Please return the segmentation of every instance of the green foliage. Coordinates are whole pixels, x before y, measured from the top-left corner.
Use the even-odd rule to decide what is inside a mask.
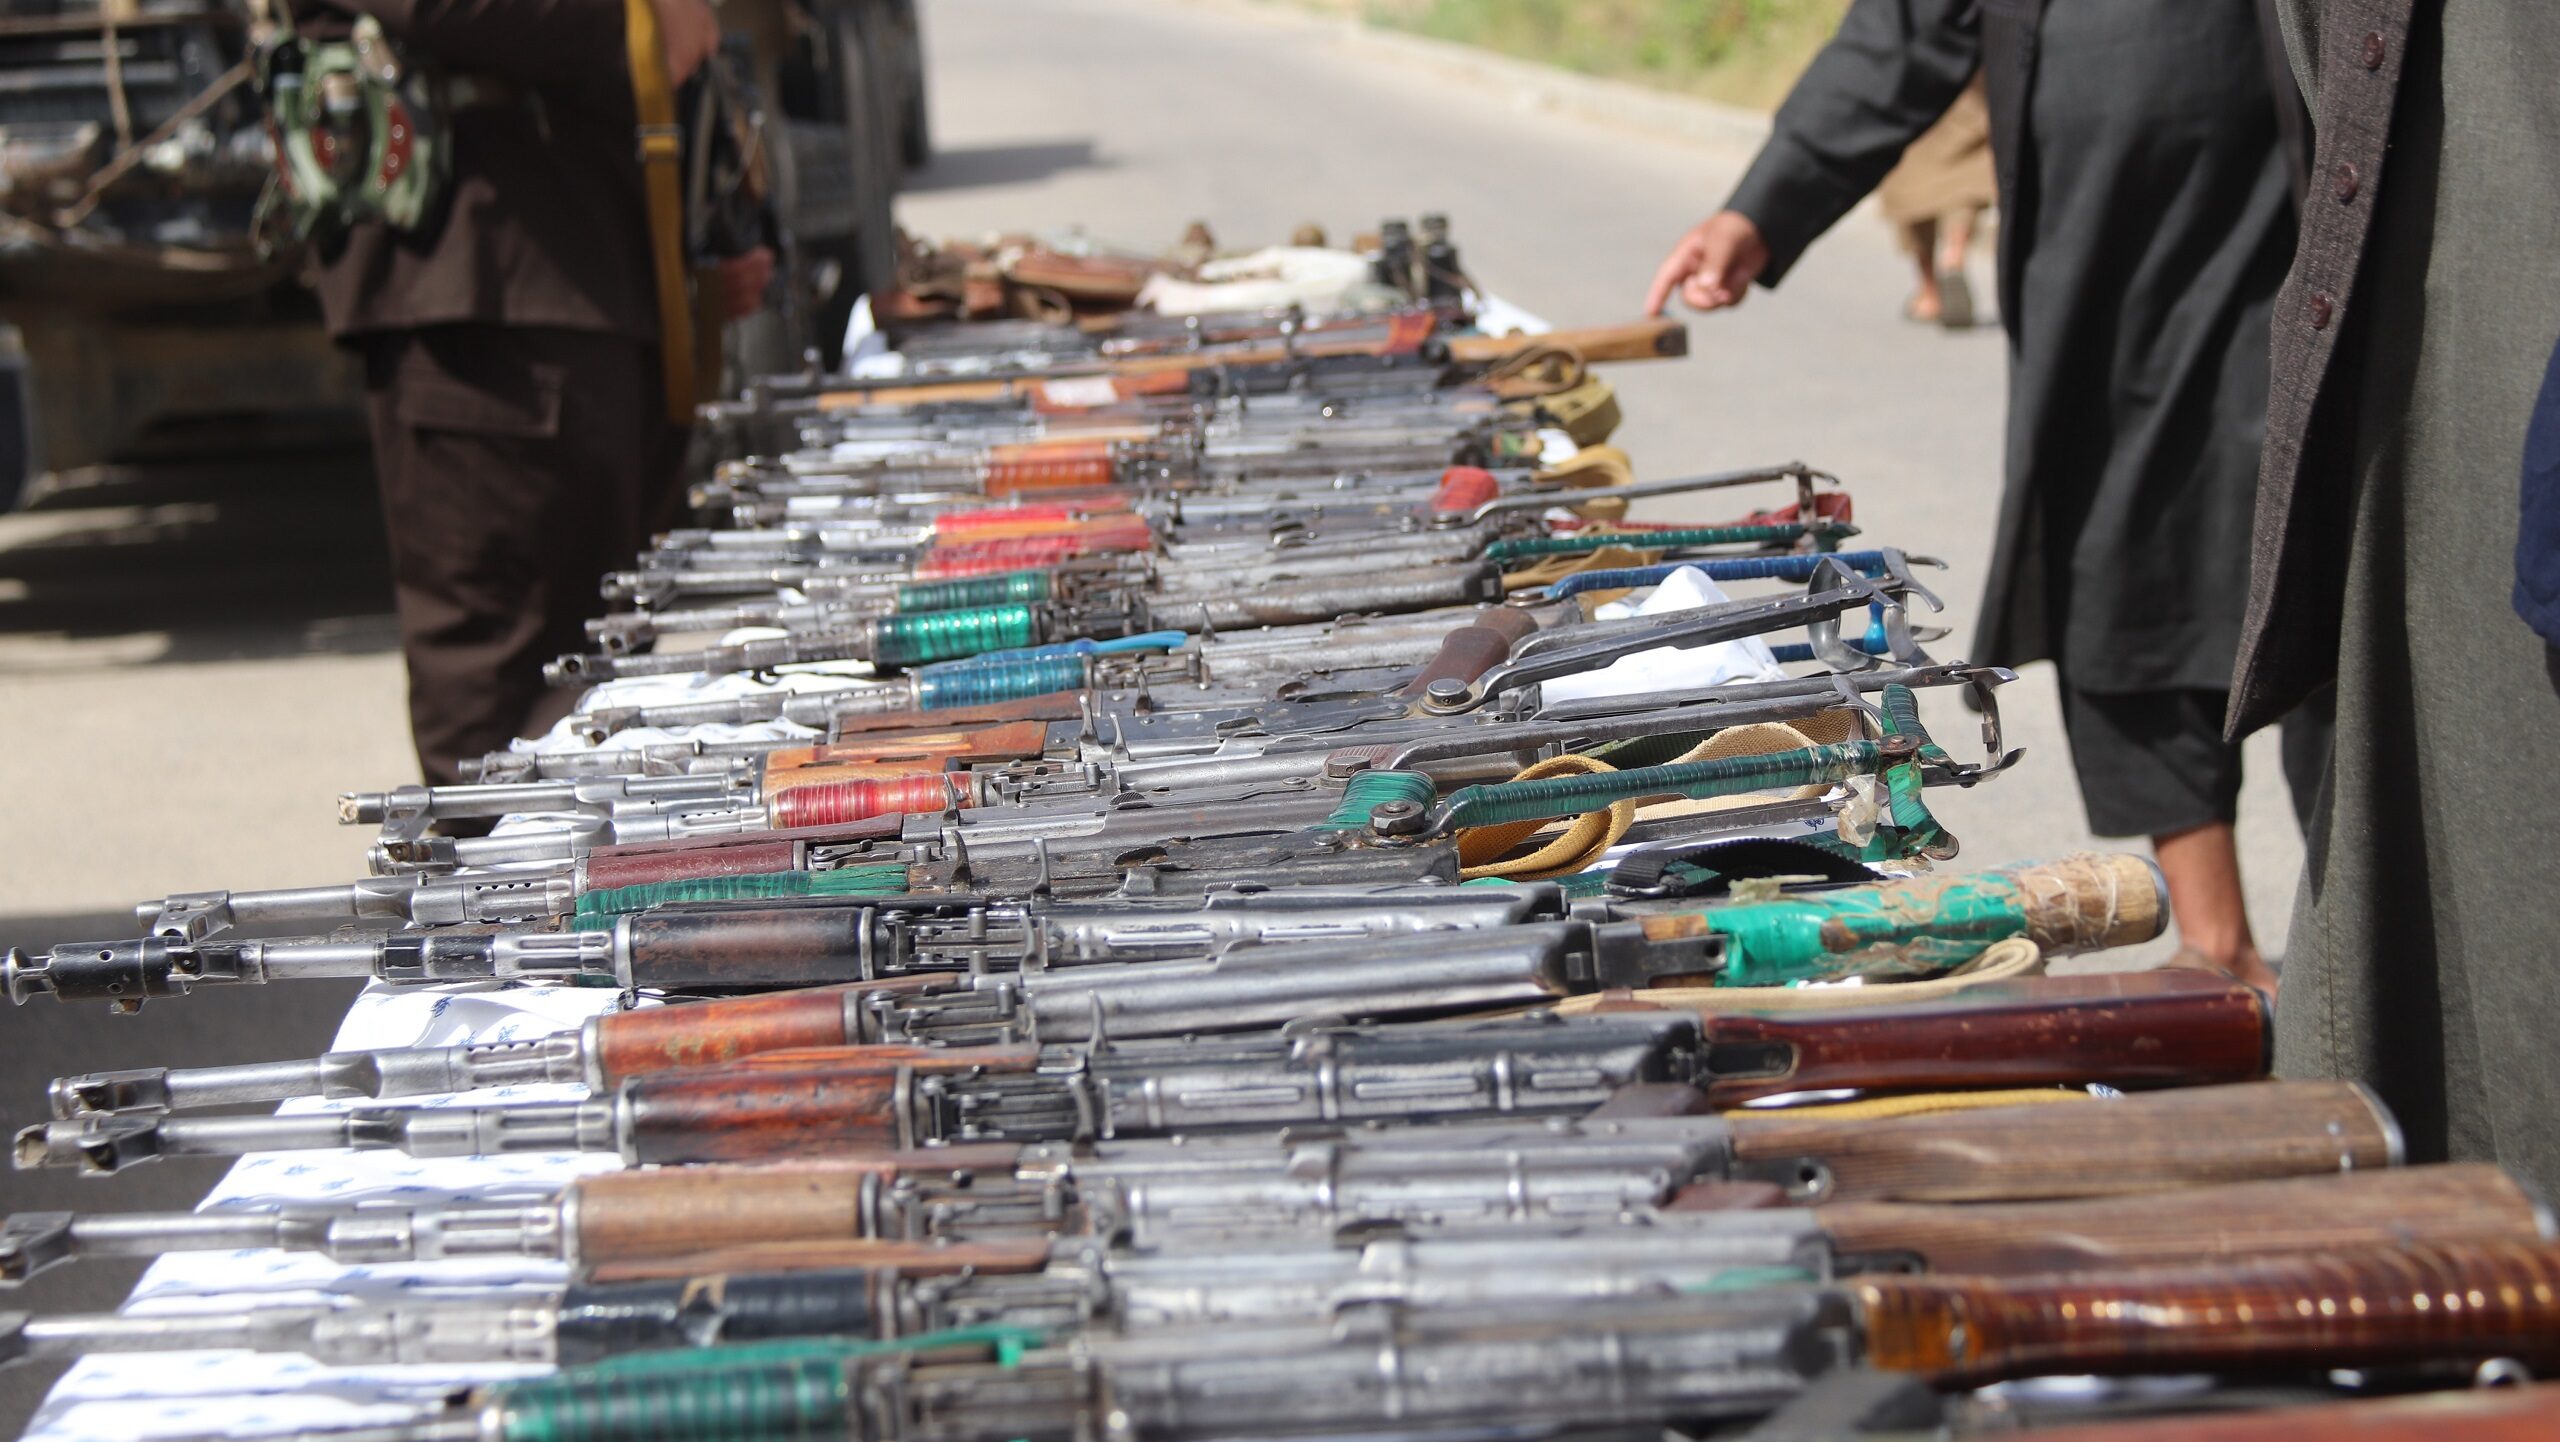
[[[1364,13],[1371,22],[1602,77],[1621,79],[1751,105],[1773,105],[1836,26],[1848,0],[1365,0]]]

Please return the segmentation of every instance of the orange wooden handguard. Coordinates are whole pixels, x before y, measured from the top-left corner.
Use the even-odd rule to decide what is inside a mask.
[[[2041,1375],[2216,1372],[2513,1358],[2540,1369],[2560,1361],[2560,1246],[2489,1244],[2393,1248],[2266,1260],[2219,1268],[2182,1268],[2028,1279],[2010,1283],[1952,1278],[1877,1279],[1854,1286],[1865,1320],[1866,1360],[1878,1369],[1921,1374],[1942,1385],[1964,1386]]]
[[[598,1173],[578,1179],[567,1193],[566,1221],[572,1232],[571,1261],[583,1273],[597,1273],[615,1265],[745,1244],[851,1240],[864,1237],[862,1197],[867,1182],[913,1170],[913,1157],[868,1162],[856,1159],[763,1166],[710,1166]],[[935,1155],[945,1167],[1010,1171],[1016,1148],[961,1146]]]

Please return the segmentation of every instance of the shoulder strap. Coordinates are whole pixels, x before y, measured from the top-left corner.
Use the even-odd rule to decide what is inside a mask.
[[[675,425],[688,424],[697,399],[691,305],[682,232],[681,142],[662,35],[652,0],[626,0],[626,26],[659,319],[659,339],[668,416]]]

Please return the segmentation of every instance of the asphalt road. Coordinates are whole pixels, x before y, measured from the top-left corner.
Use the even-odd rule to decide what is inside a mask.
[[[413,779],[377,517],[361,464],[326,455],[154,482],[0,524],[0,945],[127,935],[131,902],[177,890],[318,883],[358,874],[360,842],[334,823],[334,793]],[[1560,116],[1407,65],[1288,10],[1169,0],[932,0],[925,15],[939,156],[900,205],[906,225],[930,236],[1080,224],[1132,245],[1169,245],[1195,217],[1232,243],[1275,241],[1310,219],[1342,237],[1390,216],[1446,211],[1469,269],[1498,292],[1562,324],[1629,318],[1661,251],[1729,188],[1748,154]],[[1691,359],[1614,371],[1630,419],[1619,439],[1652,476],[1802,457],[1848,478],[1870,538],[1945,558],[1953,624],[1970,633],[1997,486],[2003,352],[1995,331],[1952,336],[1901,323],[1902,268],[1878,222],[1858,215],[1812,253],[1781,290],[1695,326]],[[34,1120],[46,1077],[107,1066],[307,1055],[326,1044],[346,990],[299,987],[158,1005],[137,1019],[45,1006],[0,1018],[0,1119]],[[2071,781],[2048,673],[2036,667],[2003,695],[2010,736],[2028,755],[2009,777],[1939,805],[1976,864],[2046,856],[2092,845]],[[2270,745],[2253,747],[2241,832],[2261,934],[2278,954],[2300,854]],[[0,1208],[186,1206],[212,1173],[166,1165],[91,1185],[0,1174]],[[134,1269],[99,1268],[47,1277],[10,1304],[56,1309],[111,1305]],[[0,1373],[0,1430],[15,1431],[49,1374]]]

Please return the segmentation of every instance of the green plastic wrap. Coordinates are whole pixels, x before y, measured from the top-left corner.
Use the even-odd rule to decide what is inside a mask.
[[[979,655],[987,652],[1031,646],[1038,640],[1038,620],[1031,606],[1017,603],[965,609],[895,614],[871,622],[872,654],[868,659],[881,666],[909,666]]]
[[[620,916],[662,905],[695,902],[747,901],[807,896],[899,896],[906,892],[906,869],[900,865],[844,867],[828,871],[792,871],[706,877],[602,889],[579,896],[571,925],[573,930],[608,930]]]
[[[1052,575],[1046,571],[1033,570],[901,584],[896,590],[894,610],[900,613],[938,612],[1014,604],[1035,604],[1052,598]]]
[[[1565,816],[1602,809],[1616,802],[1660,796],[1715,797],[1786,786],[1830,783],[1875,770],[1882,750],[1875,742],[1854,741],[1775,752],[1527,781],[1470,786],[1453,793],[1435,819],[1435,832],[1443,835],[1474,827]]]
[[[1400,801],[1428,807],[1437,792],[1431,777],[1419,772],[1370,770],[1353,775],[1346,784],[1343,799],[1316,829],[1323,830],[1363,829],[1369,825],[1372,811],[1379,805]]]
[[[1954,877],[1928,877],[1714,908],[1703,913],[1708,927],[1727,938],[1726,967],[1717,980],[1725,986],[1769,986],[1853,976],[1896,977],[1936,974],[1972,959],[1996,942],[2028,934],[2026,900],[2012,874],[1990,872]]]

